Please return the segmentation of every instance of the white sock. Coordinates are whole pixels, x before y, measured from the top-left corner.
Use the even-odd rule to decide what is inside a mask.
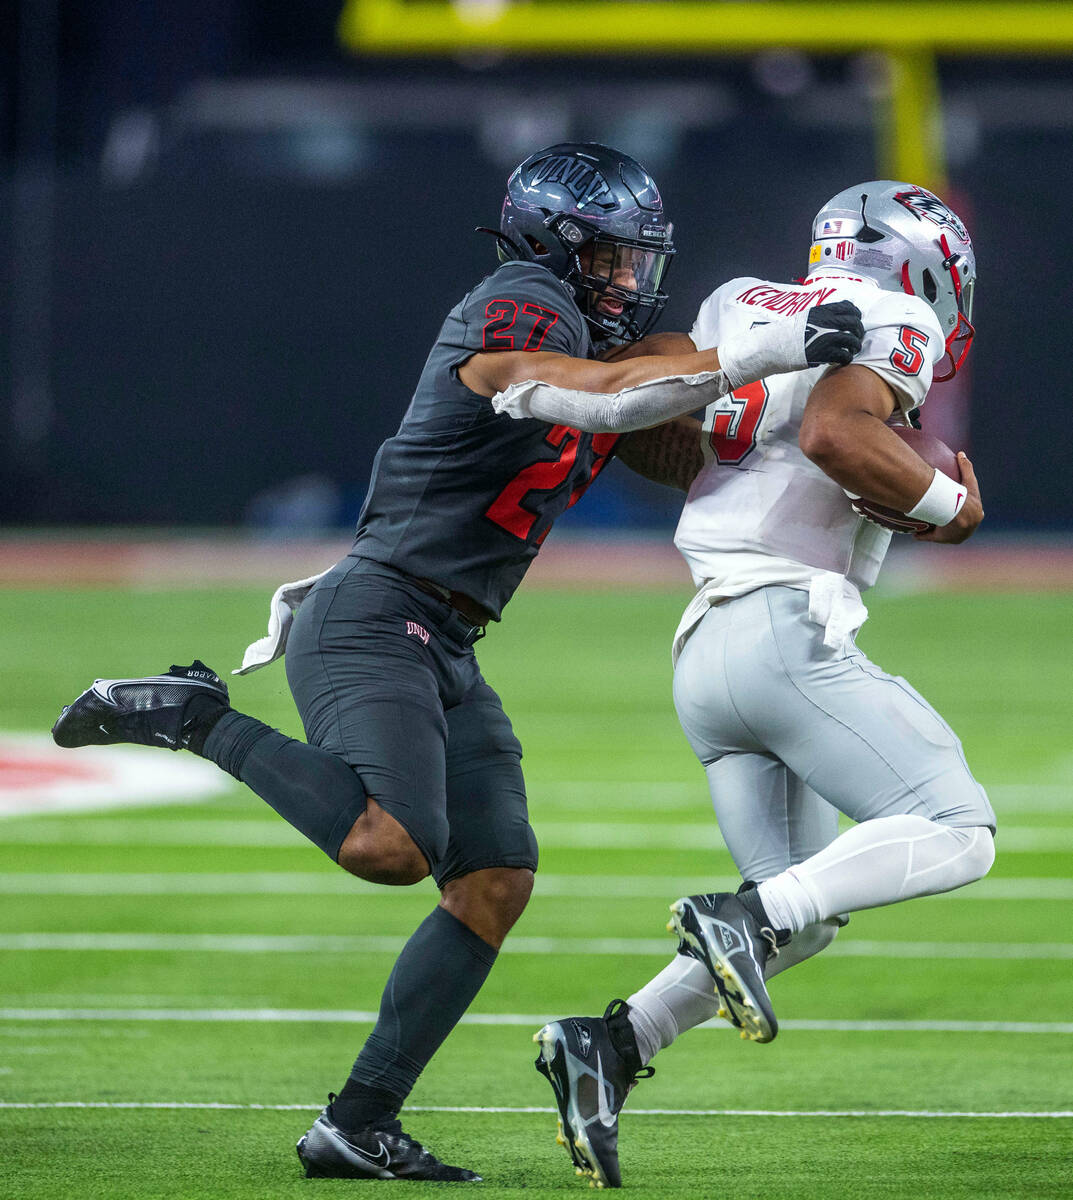
[[[994,841],[987,827],[951,827],[910,814],[867,820],[843,833],[816,855],[759,884],[758,894],[774,926],[795,932],[842,913],[875,907],[906,899],[948,891],[983,877],[994,860]]]
[[[667,967],[637,992],[628,998],[630,1021],[635,1032],[643,1066],[647,1064],[659,1050],[669,1046],[679,1034],[715,1016],[721,1004],[714,992],[712,976],[701,962],[683,955],[676,955]]]

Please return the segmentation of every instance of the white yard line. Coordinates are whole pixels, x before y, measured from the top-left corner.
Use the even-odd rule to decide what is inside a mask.
[[[281,820],[248,819],[188,820],[159,816],[155,818],[33,819],[6,821],[0,834],[0,842],[9,844],[74,845],[283,847],[308,844],[301,834]],[[533,822],[540,844],[546,848],[669,850],[698,851],[726,849],[714,819],[703,823],[662,821],[651,823],[605,821],[601,822],[543,821],[538,818]],[[1073,851],[1073,826],[1014,826],[1001,824],[997,841],[999,853]]]
[[[0,933],[0,951],[151,952],[244,953],[330,953],[334,954],[399,953],[406,936],[209,934],[205,933],[135,933]],[[931,942],[860,941],[849,938],[835,942],[826,952],[827,956],[929,959],[1073,960],[1073,943]],[[669,957],[675,946],[670,937],[639,939],[622,938],[518,937],[508,938],[500,953],[543,955],[628,956],[654,955]]]
[[[0,873],[0,895],[324,895],[379,895],[396,903],[412,891],[368,883],[340,871],[315,873],[86,873]],[[711,891],[734,890],[741,884],[738,876],[589,876],[555,875],[538,872],[534,896],[553,898],[665,898],[669,901],[679,896]],[[437,891],[431,879],[419,886],[420,894]],[[1073,879],[1069,882],[1069,896],[1073,899]]]
[[[1002,1119],[1060,1119],[1073,1117],[1073,1111],[1001,1111],[872,1110],[651,1109],[631,1108],[622,1115],[629,1117],[651,1116],[754,1117],[794,1118],[801,1117],[839,1118]],[[292,1104],[244,1104],[220,1102],[96,1101],[56,1101],[52,1102],[0,1102],[0,1109],[64,1109],[157,1110],[318,1112],[320,1103]],[[553,1114],[557,1110],[551,1107],[526,1106],[440,1106],[407,1105],[407,1112],[431,1112],[461,1114]]]
[[[358,1010],[247,1008],[78,1008],[12,1008],[0,1008],[0,1020],[36,1022],[105,1022],[128,1021],[204,1023],[372,1024],[377,1018],[377,1012]],[[1073,1035],[1073,1022],[1043,1022],[888,1020],[830,1020],[791,1019],[780,1021],[780,1029],[809,1032],[922,1033],[976,1033]],[[499,1014],[467,1013],[459,1020],[462,1025],[512,1027],[536,1029],[554,1018],[546,1014]],[[695,1028],[732,1032],[732,1027],[723,1020],[713,1019]]]
[[[317,872],[176,873],[0,873],[0,895],[310,895],[345,895],[380,896],[395,902],[411,891],[368,883],[340,871]],[[735,890],[741,881],[737,876],[562,875],[537,872],[534,898],[667,898],[712,891]],[[1073,900],[1073,878],[988,878],[976,884],[947,894],[940,899],[977,900]],[[437,890],[431,880],[419,886],[421,894]]]

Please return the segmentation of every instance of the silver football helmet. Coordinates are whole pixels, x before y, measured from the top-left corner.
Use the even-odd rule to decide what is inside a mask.
[[[963,222],[941,199],[923,188],[904,182],[884,180],[863,183],[840,192],[821,208],[813,223],[809,275],[834,266],[875,279],[883,289],[921,296],[935,312],[946,341],[946,356],[935,368],[936,381],[951,379],[966,358],[974,333],[971,319],[976,279],[976,261],[970,238]]]

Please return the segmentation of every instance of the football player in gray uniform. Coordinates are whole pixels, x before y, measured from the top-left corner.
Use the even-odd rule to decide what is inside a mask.
[[[674,902],[670,927],[679,935],[678,953],[667,967],[626,1001],[613,1001],[602,1017],[564,1018],[539,1030],[537,1068],[554,1083],[563,1141],[598,1183],[618,1187],[617,1115],[629,1091],[655,1054],[683,1032],[718,1014],[758,1043],[772,1041],[778,1028],[766,981],[829,945],[848,913],[959,887],[982,877],[993,863],[995,815],[950,726],[910,684],[881,670],[856,647],[854,637],[867,615],[860,594],[874,582],[892,536],[854,507],[862,496],[925,523],[924,540],[957,543],[971,535],[984,515],[969,458],[959,453],[960,482],[932,469],[887,426],[909,423],[934,381],[952,377],[968,351],[977,265],[964,223],[935,195],[911,184],[877,180],[844,190],[814,218],[809,275],[797,285],[736,278],[705,300],[690,335],[660,335],[669,350],[715,345],[763,322],[778,324],[820,302],[850,301],[861,311],[865,338],[853,364],[764,379],[709,403],[689,468],[692,478],[676,537],[698,589],[674,637],[674,698],[681,724],[705,771],[721,831],[745,881],[738,893],[695,895]],[[571,418],[583,429],[590,418],[575,395]],[[857,823],[838,836],[839,811]],[[542,412],[555,412],[549,393]]]

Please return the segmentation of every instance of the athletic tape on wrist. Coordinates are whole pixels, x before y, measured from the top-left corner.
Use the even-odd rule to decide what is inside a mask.
[[[937,527],[948,525],[957,515],[967,498],[967,490],[964,485],[956,482],[936,468],[931,483],[916,505],[905,514],[909,517],[925,521]]]
[[[719,361],[732,390],[769,375],[803,369],[808,366],[804,348],[804,329],[807,313],[801,313],[792,318],[774,321],[743,332],[718,348]]]

